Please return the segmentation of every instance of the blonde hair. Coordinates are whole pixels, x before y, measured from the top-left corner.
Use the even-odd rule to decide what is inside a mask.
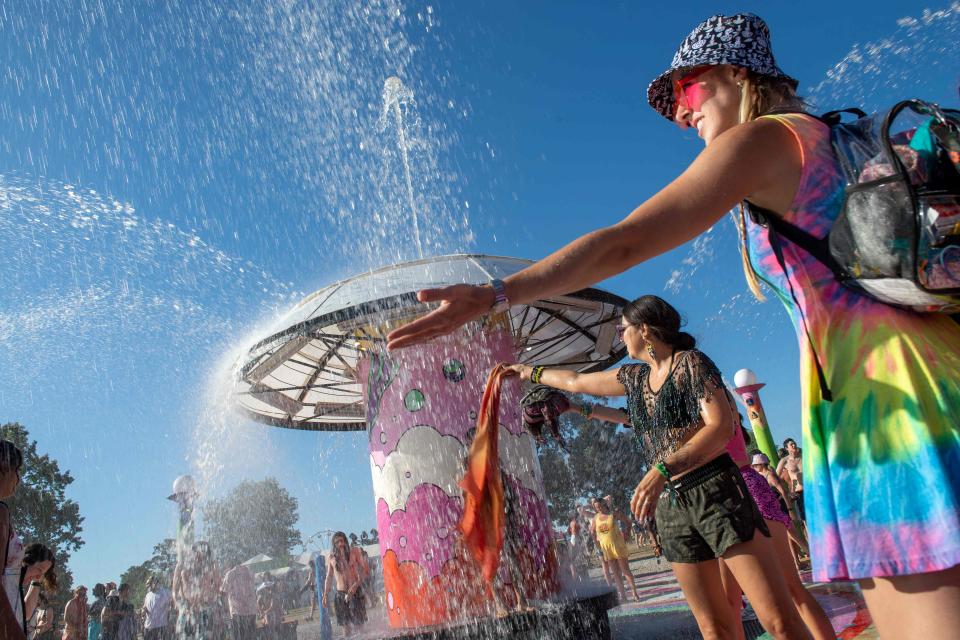
[[[796,92],[796,86],[793,81],[767,76],[763,76],[747,70],[746,76],[738,83],[741,90],[741,97],[739,111],[739,123],[746,123],[776,111],[804,111],[806,106],[805,102]],[[735,219],[740,243],[741,262],[748,286],[756,299],[762,302],[766,299],[761,289],[758,277],[750,261],[747,235],[745,207],[741,201],[738,214]]]

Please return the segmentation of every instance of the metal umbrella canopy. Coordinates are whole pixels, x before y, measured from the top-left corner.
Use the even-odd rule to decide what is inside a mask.
[[[280,427],[324,431],[364,430],[366,426],[362,390],[356,370],[364,349],[385,341],[380,332],[384,324],[413,318],[435,307],[417,301],[416,291],[462,283],[481,284],[513,274],[533,263],[528,260],[495,256],[460,254],[423,259],[382,268],[335,283],[310,295],[274,326],[268,337],[255,344],[240,360],[235,391],[241,410],[257,421]],[[587,372],[603,370],[626,356],[625,345],[617,337],[616,326],[626,299],[604,291],[592,288],[512,307],[508,315],[520,361]]]

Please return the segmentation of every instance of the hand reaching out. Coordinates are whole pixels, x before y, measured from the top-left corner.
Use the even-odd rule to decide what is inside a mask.
[[[407,347],[424,342],[436,337],[450,333],[491,309],[494,303],[494,293],[492,287],[475,285],[460,284],[436,289],[428,289],[418,292],[417,297],[420,302],[441,302],[438,308],[410,323],[396,329],[387,336],[388,340],[387,347],[391,350]]]

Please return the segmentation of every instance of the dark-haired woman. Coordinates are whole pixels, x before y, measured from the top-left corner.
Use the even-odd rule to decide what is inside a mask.
[[[758,296],[760,278],[787,307],[797,331],[800,353],[804,454],[805,505],[815,580],[858,580],[879,633],[885,637],[953,638],[960,627],[960,450],[960,326],[945,314],[920,314],[890,306],[840,284],[829,268],[786,238],[781,240],[784,269],[774,253],[768,228],[741,212],[738,217],[745,275]],[[420,301],[441,303],[427,315],[396,329],[387,337],[393,350],[444,334],[483,314],[588,287],[679,246],[707,230],[745,200],[821,239],[840,215],[846,186],[827,126],[807,113],[795,90],[799,83],[776,66],[767,25],[754,14],[714,15],[696,27],[682,42],[669,68],[648,86],[648,103],[660,114],[685,129],[694,129],[707,146],[681,175],[622,220],[580,238],[520,272],[482,286],[462,285],[418,292]],[[818,382],[818,364],[830,393]]]
[[[38,602],[41,591],[45,590],[51,594],[56,593],[57,583],[55,570],[56,566],[56,556],[48,547],[39,543],[32,543],[25,548],[21,569],[21,589],[24,594],[24,615],[26,620],[32,620]]]
[[[733,618],[723,591],[718,558],[723,558],[752,602],[762,624],[776,638],[810,638],[793,604],[771,547],[757,539],[770,534],[747,489],[739,470],[724,449],[734,433],[733,408],[714,362],[696,348],[695,338],[682,331],[679,312],[658,296],[643,296],[624,307],[620,333],[630,356],[642,362],[603,372],[587,374],[516,364],[509,368],[525,379],[571,392],[602,396],[626,396],[631,425],[650,457],[650,468],[637,486],[630,507],[636,517],[641,520],[654,514],[664,551],[705,638],[732,638],[739,621]]]
[[[12,525],[9,510],[5,502],[0,501],[0,565],[3,569],[3,583],[4,597],[0,597],[0,638],[11,640],[25,638],[25,622],[20,582],[24,548]],[[13,495],[20,481],[20,471],[23,461],[22,451],[9,441],[0,439],[0,500],[6,500]]]

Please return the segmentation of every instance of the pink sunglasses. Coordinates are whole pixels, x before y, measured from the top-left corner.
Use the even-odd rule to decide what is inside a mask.
[[[699,111],[704,101],[712,95],[712,91],[706,88],[702,83],[697,81],[697,78],[711,69],[711,67],[702,67],[693,70],[689,73],[674,82],[674,94],[676,102],[674,115],[680,106],[689,111]]]

